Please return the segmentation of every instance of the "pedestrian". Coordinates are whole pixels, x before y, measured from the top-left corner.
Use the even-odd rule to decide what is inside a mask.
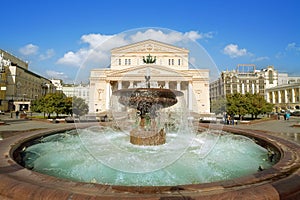
[[[16,119],[18,119],[19,115],[19,111],[17,109],[16,114]]]
[[[229,126],[230,122],[230,115],[228,113],[227,118],[227,123]]]
[[[235,124],[234,115],[232,115],[231,118],[231,124],[234,125]]]
[[[290,116],[290,113],[286,113],[286,120],[289,120]]]

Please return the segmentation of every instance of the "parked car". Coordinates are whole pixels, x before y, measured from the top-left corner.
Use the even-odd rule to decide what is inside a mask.
[[[0,110],[0,114],[3,115],[6,113],[2,110]]]
[[[206,114],[208,115],[204,115],[199,118],[199,122],[202,123],[216,123],[217,121],[217,119],[215,115],[213,114]]]

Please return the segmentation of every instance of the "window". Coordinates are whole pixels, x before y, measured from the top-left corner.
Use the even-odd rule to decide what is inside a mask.
[[[174,59],[169,59],[169,65],[174,65]]]
[[[125,59],[125,65],[127,65],[127,59]]]
[[[178,64],[180,67],[181,63],[181,60],[179,58],[178,60]]]
[[[268,74],[269,78],[269,83],[272,84],[273,84],[273,71],[269,71],[269,76]]]
[[[131,65],[131,59],[128,59],[128,65]]]
[[[121,65],[121,59],[118,59],[119,65]]]

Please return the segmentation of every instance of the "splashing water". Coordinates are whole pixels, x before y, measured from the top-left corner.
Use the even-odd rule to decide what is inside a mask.
[[[24,158],[25,166],[38,172],[75,181],[89,182],[115,185],[138,186],[168,186],[190,184],[204,183],[230,179],[251,174],[257,172],[259,165],[266,169],[273,164],[268,161],[267,150],[263,148],[247,137],[232,134],[221,131],[214,131],[210,130],[188,137],[184,134],[173,133],[171,132],[167,134],[167,140],[166,144],[157,146],[141,146],[133,145],[128,142],[128,135],[121,131],[117,131],[106,127],[89,127],[91,128],[74,130],[49,136],[41,139],[39,143],[28,147],[24,153]]]

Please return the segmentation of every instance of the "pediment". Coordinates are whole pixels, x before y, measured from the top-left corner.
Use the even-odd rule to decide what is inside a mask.
[[[113,77],[143,77],[147,75],[148,73],[151,77],[155,78],[156,77],[177,77],[190,76],[190,75],[183,72],[177,71],[170,68],[165,67],[156,65],[152,65],[148,66],[149,65],[144,65],[142,66],[141,66],[133,68],[128,68],[123,70],[113,71],[112,73],[108,74],[108,76]]]
[[[132,44],[112,49],[111,52],[113,54],[132,53],[147,53],[158,52],[185,53],[187,54],[189,51],[186,49],[178,47],[172,45],[157,41],[153,40],[147,40],[139,42]]]

